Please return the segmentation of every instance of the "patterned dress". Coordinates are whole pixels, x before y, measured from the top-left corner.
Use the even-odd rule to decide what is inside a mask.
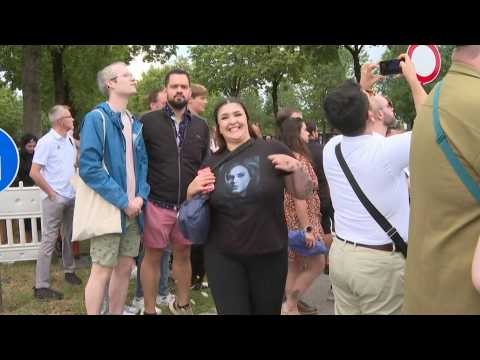
[[[312,196],[306,199],[308,224],[313,227],[313,232],[316,238],[323,237],[324,233],[321,224],[320,201],[316,189],[318,189],[318,181],[314,170],[309,160],[298,153],[294,153],[295,158],[300,161],[303,169],[312,182],[314,191]],[[304,230],[298,219],[294,202],[293,197],[289,192],[285,191],[284,206],[287,226],[289,231],[294,230]]]

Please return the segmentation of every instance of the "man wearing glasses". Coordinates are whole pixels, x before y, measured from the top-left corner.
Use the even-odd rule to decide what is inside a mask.
[[[38,299],[47,300],[52,299],[59,300],[63,298],[63,294],[50,288],[50,270],[51,260],[60,227],[63,225],[62,244],[62,258],[66,281],[73,285],[80,285],[81,281],[74,272],[75,266],[71,243],[75,192],[69,181],[74,173],[74,166],[76,158],[76,148],[73,140],[67,133],[73,129],[74,120],[67,106],[57,105],[50,110],[48,116],[52,126],[51,130],[38,141],[31,168],[30,176],[41,190],[43,218],[42,237],[36,265],[36,277],[34,291],[34,296]]]
[[[92,260],[92,267],[89,279],[85,289],[85,301],[87,314],[99,314],[107,284],[109,289],[109,313],[114,314],[122,314],[127,295],[130,276],[134,263],[134,258],[139,254],[140,234],[143,230],[143,215],[142,211],[150,189],[146,181],[147,175],[147,158],[142,133],[142,126],[138,120],[133,117],[127,109],[129,98],[136,94],[136,82],[124,63],[118,62],[107,66],[97,74],[97,84],[100,90],[108,99],[86,115],[81,131],[79,173],[84,182],[104,199],[119,209],[121,214],[122,233],[102,235],[90,240],[90,253]],[[102,125],[105,120],[105,133]],[[103,167],[103,162],[108,172]]]

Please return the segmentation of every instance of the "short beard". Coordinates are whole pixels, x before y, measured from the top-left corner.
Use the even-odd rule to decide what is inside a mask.
[[[168,103],[173,109],[178,110],[183,110],[186,106],[188,102],[185,100],[178,102],[176,102],[173,98],[172,100],[168,100]]]

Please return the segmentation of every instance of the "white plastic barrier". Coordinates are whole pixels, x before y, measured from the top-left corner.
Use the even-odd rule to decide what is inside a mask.
[[[21,181],[18,188],[11,187],[0,193],[0,263],[10,263],[19,261],[36,260],[40,239],[40,226],[42,215],[40,189],[37,187],[24,187]],[[25,222],[26,218],[31,220],[31,231],[26,229]],[[15,234],[14,229],[18,222],[18,234]]]

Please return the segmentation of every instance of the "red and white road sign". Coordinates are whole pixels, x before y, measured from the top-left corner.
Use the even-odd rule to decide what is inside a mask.
[[[429,83],[435,80],[438,76],[440,72],[441,66],[441,56],[439,51],[436,45],[410,45],[407,50],[407,53],[415,66],[416,71],[418,80],[424,85]]]

